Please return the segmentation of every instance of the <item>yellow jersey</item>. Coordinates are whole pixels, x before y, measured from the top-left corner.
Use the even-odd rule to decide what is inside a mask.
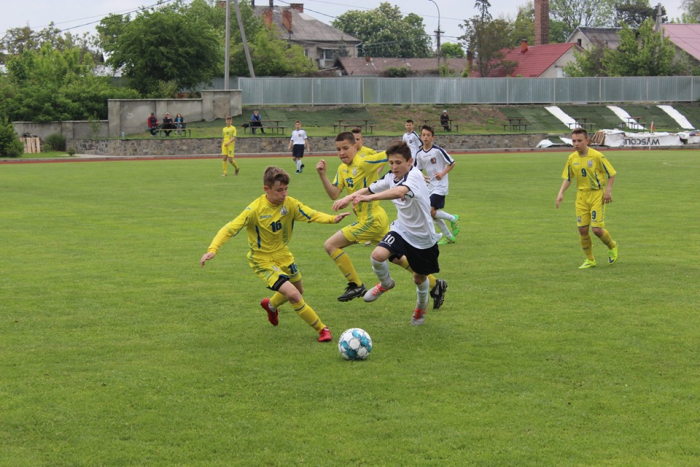
[[[586,156],[580,156],[577,151],[569,155],[567,162],[562,175],[563,178],[572,182],[575,177],[577,186],[578,191],[590,191],[603,189],[607,183],[607,178],[615,176],[616,172],[612,165],[602,153],[589,147]]]
[[[237,136],[237,131],[236,126],[232,125],[223,128],[223,133],[222,148],[224,148],[224,144],[230,140],[232,138]],[[229,149],[233,149],[235,146],[235,141],[233,141],[228,147]]]
[[[332,184],[342,190],[346,188],[349,195],[361,189],[365,188],[378,179],[378,170],[384,167],[387,162],[386,151],[369,155],[357,153],[350,164],[341,164],[338,169],[334,180]],[[358,219],[363,219],[371,215],[373,210],[380,209],[378,200],[367,203],[360,203],[354,207]]]
[[[270,257],[283,253],[289,253],[288,244],[291,240],[295,221],[298,221],[333,224],[336,216],[318,212],[295,199],[288,196],[283,203],[278,205],[272,204],[268,201],[266,195],[262,195],[250,204],[234,219],[221,228],[206,251],[216,254],[222,245],[245,228],[248,235],[249,259],[262,256]]]

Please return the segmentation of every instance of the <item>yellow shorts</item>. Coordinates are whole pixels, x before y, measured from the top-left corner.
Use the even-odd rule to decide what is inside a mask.
[[[232,158],[236,156],[234,156],[235,148],[235,144],[232,144],[227,147],[223,145],[222,146],[221,150],[221,154]]]
[[[589,225],[594,228],[604,228],[605,224],[605,211],[603,201],[603,190],[594,190],[592,191],[579,191],[577,195],[575,206],[577,219],[577,226],[581,227]]]
[[[375,244],[379,243],[389,231],[389,223],[387,214],[382,208],[374,209],[373,214],[360,221],[353,223],[342,228],[341,231],[346,239],[352,243],[363,243],[369,241]]]
[[[277,291],[279,287],[285,280],[285,278],[294,283],[300,281],[302,277],[295,264],[293,255],[289,252],[277,254],[274,258],[268,257],[254,257],[248,254],[248,261],[255,274],[265,282],[268,288]]]

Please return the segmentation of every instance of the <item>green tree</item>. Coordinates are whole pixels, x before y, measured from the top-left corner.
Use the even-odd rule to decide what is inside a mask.
[[[621,41],[617,50],[606,50],[603,65],[608,76],[665,76],[676,75],[682,71],[676,60],[676,49],[671,40],[654,30],[654,23],[653,19],[647,19],[637,31],[624,24],[619,34]]]
[[[504,64],[505,50],[512,47],[510,43],[511,31],[511,23],[503,19],[493,20],[488,10],[490,6],[488,0],[476,0],[475,8],[479,10],[479,14],[466,21],[460,26],[466,33],[459,38],[467,45],[468,50],[474,53],[474,68],[483,77],[489,76],[492,70],[498,68]]]
[[[8,63],[8,76],[0,84],[0,99],[3,103],[2,110],[11,120],[46,121],[59,120],[83,120],[96,113],[101,118],[107,118],[107,98],[134,98],[139,96],[134,90],[114,87],[110,78],[99,77],[94,74],[94,64],[90,56],[82,54],[79,47],[63,51],[54,49],[50,44],[46,44],[38,50],[26,50],[20,56],[12,58]]]
[[[550,16],[556,21],[561,21],[565,26],[565,33],[567,37],[579,26],[598,27],[613,26],[615,19],[615,15],[614,6],[617,0],[550,0]]]
[[[0,156],[9,157],[18,157],[22,155],[24,151],[24,146],[20,140],[11,122],[4,117],[0,119]]]
[[[510,42],[512,48],[519,45],[523,39],[527,40],[529,44],[534,44],[534,5],[532,1],[528,1],[525,5],[518,6],[518,12],[516,18],[511,25]],[[565,43],[569,35],[567,25],[561,21],[550,19],[549,26],[549,43]]]
[[[616,21],[616,25],[620,27],[623,23],[633,28],[637,28],[641,26],[647,18],[651,18],[656,19],[657,9],[649,5],[649,0],[626,0],[615,5]],[[665,8],[662,13],[665,15]]]
[[[700,22],[700,0],[683,0],[682,5],[684,11],[683,18],[684,22],[692,23],[696,23]]]
[[[605,44],[598,40],[593,42],[589,49],[582,51],[574,49],[574,60],[565,65],[563,70],[566,76],[571,77],[584,77],[607,76],[603,62],[607,48]]]
[[[78,48],[82,55],[91,55],[94,61],[101,60],[101,55],[93,43],[93,40],[87,32],[81,36],[74,35],[69,32],[63,32],[52,24],[41,30],[36,31],[27,26],[9,29],[5,34],[0,41],[0,62],[7,63],[10,58],[19,56],[25,51],[38,50],[43,46],[48,44],[53,48],[60,51]]]
[[[465,58],[466,54],[463,48],[459,44],[455,43],[446,43],[441,45],[441,53],[442,57],[449,58]]]
[[[130,86],[137,90],[143,95],[157,94],[160,82],[174,82],[179,89],[192,89],[200,83],[208,81],[222,71],[222,49],[218,34],[212,25],[203,19],[191,18],[177,10],[178,5],[159,8],[153,11],[143,10],[133,20],[120,22],[113,17],[107,17],[108,21],[101,24],[101,45],[110,53],[107,63],[116,69],[121,68]]]
[[[394,57],[411,58],[428,57],[432,55],[429,36],[425,32],[425,28],[422,17],[412,13],[402,17],[399,7],[383,2],[379,7],[367,12],[352,10],[345,13],[336,18],[332,23],[334,27],[357,38],[362,41],[361,51],[362,55],[369,55],[377,57]]]

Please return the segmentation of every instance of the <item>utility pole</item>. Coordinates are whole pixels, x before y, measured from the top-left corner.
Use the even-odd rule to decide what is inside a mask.
[[[246,37],[239,6],[238,0],[234,0],[234,3],[238,21],[241,37],[243,43],[244,51],[246,56],[249,72],[251,78],[255,78],[255,74],[250,53]]]
[[[226,17],[225,46],[225,66],[224,87],[225,91],[230,89],[229,75],[230,73],[230,0],[225,0]],[[249,50],[245,34],[245,32],[239,7],[238,0],[234,0],[235,8],[239,27],[248,66],[250,77],[254,78],[255,75]]]
[[[428,0],[433,3],[434,3],[438,11],[438,27],[436,31],[436,39],[437,51],[436,49],[437,55],[437,64],[438,74],[440,69],[441,47],[441,36],[442,30],[441,32],[440,22],[441,16],[439,7],[435,0]]]
[[[225,13],[225,67],[224,86],[224,90],[230,90],[229,76],[230,72],[230,0],[226,0]]]

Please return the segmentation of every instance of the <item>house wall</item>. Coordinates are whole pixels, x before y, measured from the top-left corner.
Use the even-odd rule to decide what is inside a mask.
[[[569,63],[575,60],[574,51],[574,46],[569,51],[564,54],[550,67],[539,77],[542,78],[563,78],[563,67]]]

